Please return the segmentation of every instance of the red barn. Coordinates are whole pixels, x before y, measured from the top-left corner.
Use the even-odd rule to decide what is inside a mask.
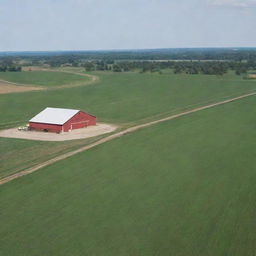
[[[80,110],[69,109],[57,108],[50,108],[48,107],[34,117],[29,121],[29,128],[32,130],[39,130],[49,132],[55,132],[57,133],[70,131],[76,129],[83,128],[89,126],[96,125],[96,117]]]

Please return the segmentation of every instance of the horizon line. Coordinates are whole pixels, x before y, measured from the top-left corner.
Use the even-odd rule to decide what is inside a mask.
[[[241,46],[235,47],[229,46],[221,47],[218,46],[214,47],[183,47],[157,48],[134,48],[114,49],[104,49],[84,50],[37,50],[12,50],[0,51],[0,55],[2,53],[40,53],[53,52],[51,53],[58,52],[110,52],[129,51],[143,51],[162,50],[185,50],[190,49],[188,50],[199,49],[256,49],[256,46]]]

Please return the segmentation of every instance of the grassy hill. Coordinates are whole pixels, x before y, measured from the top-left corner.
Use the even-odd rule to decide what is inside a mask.
[[[256,180],[255,165],[256,144],[254,139],[255,135],[256,97],[252,97],[196,113],[150,127],[125,136],[97,147],[93,149],[52,165],[37,172],[1,186],[0,202],[1,208],[0,215],[1,225],[0,234],[1,240],[0,255],[53,255],[57,256],[82,255],[174,255],[207,256],[216,255],[249,256],[255,254],[256,228],[255,222],[256,198],[255,184]]]

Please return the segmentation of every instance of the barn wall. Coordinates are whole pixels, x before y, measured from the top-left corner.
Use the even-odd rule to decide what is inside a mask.
[[[60,131],[68,132],[66,131],[82,128],[89,126],[96,125],[96,117],[93,116],[84,112],[80,111],[69,120],[63,125],[50,124],[40,123],[30,122],[29,125],[30,129],[33,130],[47,130],[50,132],[62,132]]]
[[[47,130],[50,132],[61,132],[62,128],[62,126],[60,125],[51,124],[39,123],[29,122],[29,126],[31,130],[42,130],[42,131],[46,129]]]
[[[93,116],[84,112],[80,111],[75,115],[63,125],[64,130],[65,132],[71,130],[82,128],[89,126],[96,125],[96,117]]]

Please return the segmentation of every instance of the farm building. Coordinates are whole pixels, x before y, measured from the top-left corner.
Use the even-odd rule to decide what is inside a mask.
[[[45,109],[30,120],[29,121],[29,128],[32,130],[37,130],[49,132],[55,132],[57,133],[70,131],[76,129],[83,128],[89,126],[96,125],[96,117],[80,110],[69,109],[57,108],[52,108],[48,107]]]

